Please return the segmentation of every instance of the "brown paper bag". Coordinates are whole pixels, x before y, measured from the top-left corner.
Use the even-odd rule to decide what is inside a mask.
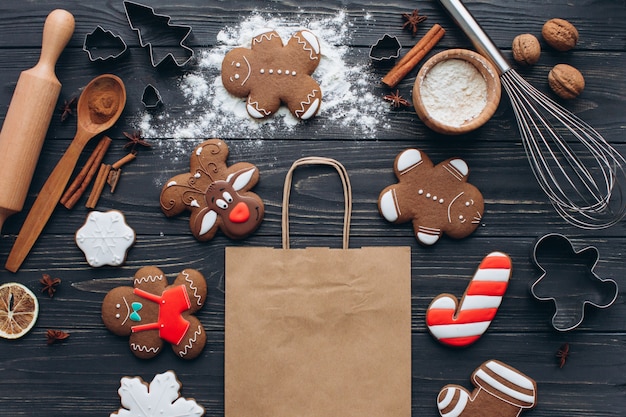
[[[345,169],[336,161],[323,158],[305,158],[295,162],[286,176],[283,206],[283,248],[228,247],[225,256],[226,303],[225,332],[225,417],[411,417],[411,294],[410,247],[371,247],[348,250],[349,225],[351,213],[351,189]],[[326,164],[336,168],[341,177],[346,198],[345,203],[343,249],[317,248],[289,249],[288,205],[293,169],[303,164]]]

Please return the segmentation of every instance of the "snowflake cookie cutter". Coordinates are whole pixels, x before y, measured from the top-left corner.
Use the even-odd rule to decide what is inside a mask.
[[[110,415],[115,416],[144,415],[167,417],[185,416],[190,417],[199,417],[204,415],[205,411],[203,407],[197,404],[193,398],[188,399],[179,395],[182,385],[172,370],[156,375],[148,385],[141,377],[121,377],[118,393],[123,407]],[[151,414],[145,414],[147,410]]]
[[[125,260],[128,249],[134,244],[136,236],[134,230],[128,226],[122,213],[117,210],[111,210],[106,212],[91,211],[88,215],[84,225],[78,229],[75,235],[75,240],[77,245],[83,252],[89,265],[93,267],[99,267],[104,265],[117,266],[121,265]]]
[[[385,34],[380,38],[370,47],[369,58],[375,61],[379,61],[380,62],[398,58],[402,47],[397,37]]]
[[[131,28],[138,33],[139,40],[142,47],[148,47],[152,66],[156,68],[168,59],[174,63],[177,67],[182,67],[188,63],[194,56],[194,50],[184,44],[185,41],[191,33],[191,26],[185,25],[174,25],[170,23],[171,16],[156,13],[153,7],[127,0],[123,2],[127,19]],[[156,41],[164,45],[158,47],[154,45]],[[162,48],[166,51],[163,53],[159,53]],[[179,46],[169,46],[175,44]]]
[[[611,279],[603,279],[595,273],[595,268],[599,260],[599,250],[593,246],[587,246],[579,250],[575,249],[570,239],[559,233],[550,233],[539,238],[534,245],[532,253],[532,261],[541,271],[541,276],[531,285],[530,290],[533,297],[540,301],[552,301],[555,306],[555,312],[551,320],[552,326],[558,331],[564,332],[575,329],[583,322],[587,305],[601,309],[610,307],[616,300],[619,292],[617,283]]]
[[[101,26],[98,25],[94,30],[86,35],[83,44],[83,49],[88,55],[91,62],[104,61],[117,58],[124,54],[127,50],[127,46],[121,36],[114,34],[111,30],[106,30]]]

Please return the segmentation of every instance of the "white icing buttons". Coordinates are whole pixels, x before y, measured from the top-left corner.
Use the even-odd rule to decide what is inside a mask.
[[[87,261],[91,267],[99,267],[104,265],[119,266],[124,262],[128,249],[135,243],[135,233],[133,229],[128,226],[122,213],[116,210],[111,210],[107,212],[94,211],[90,212],[84,225],[76,232],[75,239],[78,246],[84,253]]]

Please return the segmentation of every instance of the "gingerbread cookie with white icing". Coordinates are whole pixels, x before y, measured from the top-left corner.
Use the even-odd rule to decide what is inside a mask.
[[[252,164],[243,161],[227,167],[228,148],[225,142],[219,139],[210,139],[197,146],[192,153],[190,159],[190,171],[176,176],[167,181],[161,190],[160,201],[161,209],[166,216],[171,217],[190,210],[190,228],[194,237],[200,241],[211,240],[219,229],[231,239],[243,239],[259,227],[264,217],[264,204],[259,196],[250,191],[259,180],[259,170]]]
[[[193,359],[201,353],[206,343],[206,333],[201,323],[194,315],[204,304],[207,294],[206,281],[201,273],[193,269],[186,269],[181,272],[172,284],[168,285],[167,280],[163,272],[158,267],[143,267],[135,274],[133,287],[127,286],[116,287],[107,293],[102,303],[102,319],[105,327],[115,334],[121,336],[129,336],[130,349],[138,358],[147,359],[157,356],[162,350],[165,342],[170,343],[174,352],[182,359]]]
[[[397,155],[394,164],[394,170],[399,182],[384,189],[379,196],[378,205],[381,215],[390,222],[398,224],[412,221],[417,240],[424,245],[434,245],[444,233],[453,238],[463,238],[475,231],[482,219],[484,208],[483,196],[477,188],[467,182],[469,173],[468,165],[462,159],[452,158],[434,165],[425,153],[415,149],[408,149]]]
[[[296,32],[285,45],[277,32],[273,30],[267,29],[254,37],[250,48],[238,47],[228,52],[222,62],[221,75],[223,84],[227,91],[237,97],[247,98],[246,108],[250,116],[257,119],[265,118],[276,112],[282,103],[286,104],[289,110],[297,119],[308,120],[318,112],[322,99],[322,92],[320,86],[311,76],[319,64],[321,57],[319,40],[310,30],[303,30]]]

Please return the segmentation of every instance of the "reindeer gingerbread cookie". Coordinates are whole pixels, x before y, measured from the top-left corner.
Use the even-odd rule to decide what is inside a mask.
[[[195,147],[190,159],[190,171],[176,176],[167,181],[161,192],[160,203],[163,213],[169,217],[175,216],[186,210],[190,211],[190,228],[195,238],[201,241],[207,241],[214,237],[218,229],[232,239],[242,239],[257,229],[264,217],[264,206],[260,197],[249,191],[258,181],[259,177],[258,169],[253,164],[241,162],[227,167],[228,148],[224,141],[219,139],[210,139]]]
[[[394,170],[399,182],[384,189],[379,196],[378,205],[381,215],[390,222],[399,224],[412,221],[417,240],[424,245],[434,245],[444,233],[453,238],[463,238],[475,231],[482,219],[484,204],[482,195],[476,187],[468,183],[469,168],[462,159],[452,158],[435,165],[431,161],[426,154],[416,149],[408,149],[399,154],[395,159]]]
[[[133,287],[127,286],[116,287],[107,293],[102,303],[102,319],[105,327],[115,334],[121,336],[129,336],[130,350],[138,357],[144,359],[152,358],[160,353],[165,342],[170,343],[174,352],[183,359],[193,359],[201,353],[206,343],[206,333],[201,323],[194,315],[204,304],[207,294],[206,282],[202,274],[196,270],[186,269],[181,272],[172,284],[168,285],[166,277],[158,267],[143,267],[135,274]]]
[[[252,117],[258,119],[266,118],[276,112],[282,103],[286,104],[289,110],[296,118],[304,120],[311,118],[318,112],[322,99],[322,92],[320,86],[311,76],[318,65],[321,57],[319,40],[311,31],[303,30],[296,32],[285,45],[276,31],[268,29],[252,38],[251,48],[238,47],[228,52],[223,61],[221,71],[222,82],[227,91],[237,97],[247,98],[246,107],[248,114]]]

